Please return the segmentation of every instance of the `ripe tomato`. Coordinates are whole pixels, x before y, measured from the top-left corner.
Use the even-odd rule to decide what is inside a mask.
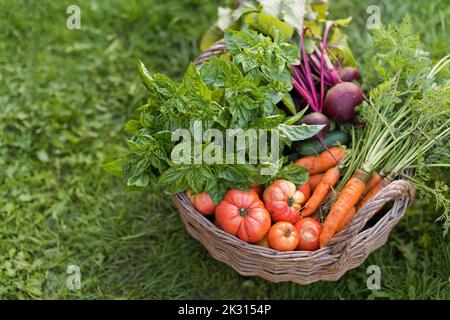
[[[309,218],[304,218],[300,220],[294,225],[297,230],[299,235],[299,239],[297,249],[307,251],[314,251],[319,249],[319,241],[320,235],[322,231],[322,227],[320,223],[314,219],[307,217]]]
[[[299,238],[297,230],[294,225],[288,222],[278,222],[272,226],[269,232],[268,237],[269,246],[274,249],[281,251],[290,251],[295,250],[298,244]]]
[[[219,226],[220,226],[226,231],[238,237],[242,240],[250,243],[254,243],[260,240],[266,235],[270,228],[271,224],[270,216],[263,203],[259,198],[255,191],[251,191],[247,192],[239,190],[229,190],[226,194],[222,202],[220,202],[216,209],[216,218]]]
[[[249,189],[254,191],[259,195],[257,196],[262,197],[263,192],[264,190],[262,186],[260,185],[256,185],[254,186],[250,186]]]
[[[206,216],[215,214],[216,205],[210,196],[207,192],[204,192],[199,194],[193,195],[191,190],[188,190],[185,192],[191,202],[197,211]]]
[[[289,222],[293,224],[297,222],[299,218],[299,210],[305,199],[303,193],[297,191],[295,184],[283,179],[279,179],[265,189],[263,196],[264,202],[274,222],[285,221]]]
[[[308,182],[301,186],[297,187],[297,190],[302,193],[303,193],[304,197],[304,204],[310,197],[311,193],[311,189],[309,181]]]

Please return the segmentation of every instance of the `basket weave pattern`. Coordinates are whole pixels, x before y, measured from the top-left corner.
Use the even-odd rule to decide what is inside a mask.
[[[384,188],[372,199],[365,204],[356,214],[354,218],[344,230],[337,234],[327,247],[313,252],[302,251],[282,252],[267,248],[246,243],[217,227],[194,208],[185,194],[181,193],[172,196],[173,201],[177,207],[187,230],[191,236],[199,241],[214,258],[227,264],[243,276],[259,276],[272,282],[292,281],[304,285],[321,280],[332,281],[338,280],[345,272],[362,264],[370,253],[385,244],[391,231],[405,213],[406,209],[413,201],[415,194],[415,190],[409,181],[397,179]],[[196,65],[203,63],[210,55],[219,55],[226,51],[225,43],[220,41],[207,50],[195,61]],[[372,227],[364,229],[367,222],[372,217],[387,203],[393,203],[392,208]]]

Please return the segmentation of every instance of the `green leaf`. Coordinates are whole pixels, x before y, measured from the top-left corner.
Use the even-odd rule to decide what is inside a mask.
[[[182,81],[184,89],[187,89],[188,94],[192,95],[196,95],[200,97],[206,101],[210,101],[212,96],[211,92],[207,85],[203,81],[197,68],[192,62],[188,68],[184,76]]]
[[[352,21],[352,17],[351,16],[346,18],[333,20],[335,25],[340,27],[344,27],[348,26],[351,22]]]
[[[294,102],[290,94],[288,93],[284,95],[281,101],[283,102],[283,103],[288,109],[291,113],[293,115],[294,115],[298,112],[296,112],[296,107]]]
[[[232,8],[220,7],[218,9],[218,19],[217,24],[218,28],[224,31],[224,30],[233,25],[234,22],[232,16]]]
[[[203,192],[205,189],[205,184],[206,180],[195,170],[189,170],[188,174],[186,178],[188,185],[195,195],[196,194]]]
[[[262,7],[262,12],[277,18],[280,18],[283,2],[285,0],[261,0],[259,1]]]
[[[297,32],[303,32],[303,23],[306,12],[306,0],[284,0],[282,4],[282,14],[284,21],[296,29]]]
[[[286,116],[282,115],[272,115],[274,116],[269,116],[261,118],[258,118],[253,121],[249,124],[249,127],[255,129],[274,129],[278,127],[286,118]]]
[[[220,203],[223,199],[228,189],[226,184],[222,182],[218,182],[218,183],[214,185],[214,187],[209,188],[207,191],[210,195],[212,199],[216,204]]]
[[[342,66],[347,66],[356,67],[357,65],[356,61],[350,48],[348,44],[347,36],[338,29],[336,27],[330,40],[330,44],[332,44],[332,51],[336,56],[339,60]]]
[[[163,173],[159,178],[158,183],[161,187],[166,189],[169,193],[173,193],[182,192],[188,189],[187,179],[186,174],[187,168],[184,166],[176,166],[170,168]]]
[[[134,176],[132,177],[127,180],[127,186],[134,187],[144,188],[144,187],[148,186],[149,180],[150,182],[150,177],[146,174],[140,174],[142,175]]]
[[[309,174],[307,169],[301,166],[296,165],[294,164],[290,164],[290,165],[282,167],[282,169],[278,171],[277,178],[280,179],[284,179],[289,181],[297,185],[303,185],[307,182],[309,178]]]
[[[244,2],[235,10],[234,10],[232,14],[232,18],[234,21],[238,21],[241,17],[249,13],[256,12],[260,11],[259,10],[257,6],[257,3],[253,2]]]
[[[224,166],[220,171],[216,173],[217,177],[234,183],[244,182],[247,180],[244,174],[232,166]]]
[[[129,120],[124,127],[124,131],[131,134],[136,134],[141,127],[141,124],[139,120],[131,119],[133,120]]]
[[[298,122],[304,115],[309,108],[305,107],[307,108],[305,108],[293,116],[287,119],[284,123],[286,125],[292,125]]]
[[[142,61],[139,60],[138,65],[138,71],[141,78],[145,86],[150,90],[152,89],[154,80],[150,73]]]
[[[323,129],[325,125],[308,125],[304,124],[300,125],[288,125],[282,124],[278,127],[282,135],[293,142],[295,141],[299,141],[308,139],[312,137]]]
[[[239,81],[242,77],[239,70],[230,62],[216,57],[210,57],[208,61],[203,64],[200,69],[200,74],[203,81],[208,85],[220,88],[225,86],[229,82]]]

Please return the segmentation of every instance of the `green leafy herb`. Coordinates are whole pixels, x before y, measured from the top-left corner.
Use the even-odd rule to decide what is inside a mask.
[[[116,174],[123,175],[126,185],[133,188],[140,187],[161,188],[167,193],[171,194],[191,189],[193,194],[208,191],[216,202],[220,201],[229,188],[247,190],[250,185],[265,184],[278,177],[290,180],[295,183],[304,184],[308,176],[301,168],[294,166],[283,167],[284,157],[272,159],[271,155],[275,153],[281,154],[285,146],[295,141],[309,138],[321,130],[321,126],[293,125],[303,114],[298,114],[293,118],[286,115],[276,106],[281,100],[287,101],[291,87],[290,65],[297,62],[297,51],[295,47],[279,40],[270,38],[251,30],[241,31],[225,30],[225,40],[233,58],[231,61],[212,57],[199,67],[191,64],[180,82],[176,82],[161,74],[151,74],[141,61],[138,65],[138,71],[150,95],[148,102],[139,108],[140,117],[129,121],[125,127],[126,131],[132,135],[128,142],[129,152],[123,159],[107,164],[106,168]],[[241,150],[234,150],[232,154],[216,153],[213,147],[217,141],[194,141],[193,136],[213,128],[224,133],[228,129],[278,130],[281,135],[279,150],[273,150],[271,145],[266,158],[253,162],[249,161],[250,150],[243,150],[244,163],[234,164],[227,164],[227,156],[237,159],[238,152],[242,155]],[[209,163],[198,162],[208,149],[220,160]],[[185,162],[172,160],[173,153],[181,155]],[[272,175],[262,175],[263,169],[274,169]],[[175,132],[179,133],[179,139],[172,139]],[[247,147],[255,143],[245,139]]]

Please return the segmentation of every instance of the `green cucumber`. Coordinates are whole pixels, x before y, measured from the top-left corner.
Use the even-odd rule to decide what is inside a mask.
[[[334,131],[329,133],[324,137],[323,142],[324,146],[315,138],[304,141],[299,143],[296,151],[299,156],[305,156],[316,155],[321,153],[326,150],[324,145],[328,148],[339,144],[342,145],[348,145],[350,142],[350,137],[347,133],[340,131]]]

